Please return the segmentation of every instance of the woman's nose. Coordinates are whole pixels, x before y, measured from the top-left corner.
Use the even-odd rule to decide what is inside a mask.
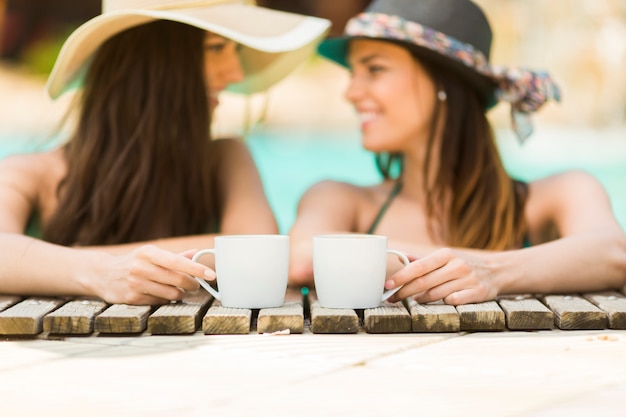
[[[224,63],[223,73],[227,83],[234,83],[242,81],[245,76],[242,63],[241,58],[238,52],[233,52],[232,56],[230,56],[228,60]]]
[[[347,101],[354,103],[362,97],[363,93],[363,89],[362,84],[359,80],[352,76],[349,83],[344,93],[344,96]]]

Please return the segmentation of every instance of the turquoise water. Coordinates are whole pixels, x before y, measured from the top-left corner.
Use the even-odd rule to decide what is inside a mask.
[[[247,143],[259,168],[268,198],[277,218],[281,232],[286,233],[294,222],[298,199],[311,184],[323,179],[335,179],[363,185],[375,183],[380,179],[375,167],[373,155],[360,147],[359,131],[333,131],[284,129],[265,129],[257,128],[247,137]],[[603,184],[610,196],[614,211],[622,227],[626,230],[626,140],[621,132],[606,134],[581,130],[570,131],[543,129],[521,146],[507,133],[498,134],[501,152],[508,171],[516,177],[528,181],[568,169],[581,169],[590,172]],[[42,148],[41,137],[24,134],[10,134],[0,132],[0,158],[17,152],[32,151]]]

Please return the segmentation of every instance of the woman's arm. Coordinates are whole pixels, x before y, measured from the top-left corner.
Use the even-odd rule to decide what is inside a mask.
[[[447,303],[455,305],[492,299],[502,293],[561,293],[623,288],[626,283],[626,236],[613,215],[608,196],[600,184],[590,175],[578,172],[570,172],[532,183],[526,211],[531,236],[535,240],[547,235],[550,229],[555,228],[560,237],[525,249],[497,252],[462,249],[438,249],[420,258],[414,257],[414,262],[391,277],[386,284],[387,289],[406,284],[394,297],[395,301],[412,295],[421,303],[442,299]]]
[[[589,291],[623,287],[626,283],[626,235],[614,216],[607,193],[596,179],[584,172],[570,172],[564,174],[556,175],[531,184],[527,213],[531,238],[541,237],[545,230],[554,227],[560,238],[527,249],[518,254],[519,260],[511,259],[511,254],[505,252],[495,257],[496,268],[510,272],[503,274],[502,287],[503,292],[518,292],[526,287],[539,292],[570,292]],[[526,270],[525,275],[516,277],[513,273]]]
[[[41,194],[39,188],[44,184],[50,168],[45,155],[30,155],[8,158],[0,162],[0,293],[51,295],[83,295],[100,297],[109,302],[137,304],[154,304],[180,299],[186,290],[198,289],[198,284],[190,275],[205,276],[209,279],[214,277],[213,271],[189,259],[190,254],[179,255],[151,246],[145,246],[122,256],[113,256],[102,251],[70,248],[48,243],[23,235],[30,216],[36,208]]]

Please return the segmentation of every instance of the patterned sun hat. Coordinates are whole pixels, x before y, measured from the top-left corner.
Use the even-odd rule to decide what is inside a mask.
[[[355,38],[361,38],[390,41],[409,48],[419,57],[449,68],[457,73],[477,91],[488,109],[503,101],[510,103],[513,128],[520,141],[524,141],[533,132],[529,114],[536,111],[548,100],[560,101],[560,90],[549,74],[543,71],[533,71],[523,68],[510,68],[491,65],[489,61],[492,33],[488,20],[481,9],[470,0],[375,0],[365,11],[349,20],[343,36],[325,40],[318,47],[318,53],[348,68],[347,57],[349,42]]]

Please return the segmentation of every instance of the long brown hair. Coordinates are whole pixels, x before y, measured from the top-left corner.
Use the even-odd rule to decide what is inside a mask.
[[[444,239],[449,246],[496,250],[514,249],[522,246],[527,230],[523,212],[527,194],[526,184],[513,180],[505,170],[497,148],[493,131],[486,116],[485,102],[471,87],[454,73],[439,65],[420,59],[436,86],[446,92],[445,118],[438,161],[434,161],[435,150],[434,146],[439,117],[443,109],[442,103],[435,97],[435,108],[423,171],[426,194],[426,209],[432,235],[433,223],[443,225]],[[401,163],[401,154],[377,158],[377,164],[386,178],[392,165],[383,161],[396,160]],[[432,179],[432,166],[436,163],[439,168]]]
[[[210,120],[205,86],[203,42],[206,32],[184,24],[168,21],[157,21],[129,29],[111,38],[99,48],[92,60],[85,78],[76,130],[65,148],[68,172],[59,187],[59,207],[44,231],[44,239],[63,245],[92,245],[121,243],[208,232],[218,229],[220,212],[217,202],[218,190],[212,180],[216,162],[211,157],[209,132]]]

